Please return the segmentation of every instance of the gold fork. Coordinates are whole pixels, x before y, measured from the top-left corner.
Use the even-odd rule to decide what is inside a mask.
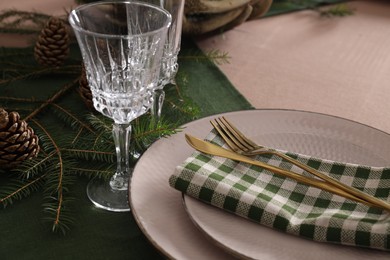
[[[271,165],[258,161],[254,160],[249,157],[242,155],[213,144],[209,142],[204,141],[187,134],[184,135],[188,144],[197,150],[203,153],[219,156],[237,161],[252,164],[261,167],[274,173],[285,177],[293,179],[298,182],[311,186],[322,189],[335,194],[367,205],[371,207],[376,207],[390,211],[390,205],[385,206],[371,203],[365,200],[359,198],[332,185],[324,181],[309,177],[301,175],[291,171],[287,170]]]
[[[241,132],[231,123],[224,117],[214,119],[214,121],[210,121],[214,128],[220,135],[224,139],[227,144],[234,152],[247,156],[259,155],[264,154],[269,154],[273,155],[278,156],[291,163],[310,173],[316,170],[311,167],[296,160],[282,153],[272,150],[267,149],[264,147],[257,144],[251,140],[247,137]]]
[[[259,154],[269,154],[278,156],[291,163],[336,187],[355,196],[368,202],[374,204],[389,208],[390,205],[384,201],[377,198],[361,191],[353,187],[347,185],[337,180],[318,171],[313,168],[298,161],[282,153],[273,150],[269,150],[262,146],[258,145],[252,141],[248,138],[242,133],[231,123],[224,117],[222,117],[210,122],[216,130],[221,136],[225,141],[230,148],[236,153],[249,156]]]

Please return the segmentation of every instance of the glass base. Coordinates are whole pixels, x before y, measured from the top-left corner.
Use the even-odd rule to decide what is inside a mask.
[[[130,211],[129,201],[128,196],[128,189],[122,190],[115,190],[110,187],[109,181],[105,181],[100,179],[92,179],[87,186],[87,193],[88,197],[93,203],[96,207],[115,212],[126,212]]]

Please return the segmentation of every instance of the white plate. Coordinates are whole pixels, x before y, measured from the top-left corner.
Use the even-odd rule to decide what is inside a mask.
[[[388,259],[390,254],[372,250],[318,243],[287,235],[261,226],[189,198],[185,199],[187,209],[192,219],[204,234],[197,229],[186,213],[181,194],[169,186],[168,179],[176,167],[194,151],[185,143],[184,132],[199,137],[205,137],[211,130],[209,120],[215,116],[195,121],[185,125],[185,130],[168,138],[159,140],[150,147],[140,159],[135,168],[130,189],[132,211],[138,224],[148,238],[158,249],[171,258],[182,259],[227,259],[232,258],[225,251],[241,256],[260,259],[331,259]],[[304,153],[324,158],[378,166],[383,166],[390,161],[390,136],[383,132],[345,119],[314,113],[286,110],[252,110],[222,114],[238,124],[243,131],[256,141],[268,146],[300,153]],[[216,245],[223,246],[219,249]],[[206,236],[212,239],[205,239]]]

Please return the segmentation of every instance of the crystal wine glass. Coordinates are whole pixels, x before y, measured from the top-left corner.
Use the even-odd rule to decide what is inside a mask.
[[[177,60],[180,49],[182,29],[182,25],[184,8],[185,0],[143,0],[142,1],[157,5],[168,11],[172,17],[172,22],[168,30],[168,35],[165,44],[161,65],[160,76],[158,84],[154,94],[153,103],[151,110],[152,118],[153,121],[156,127],[159,121],[160,121],[163,103],[165,98],[165,93],[163,89],[167,84],[176,84],[175,77],[178,70],[178,64]]]
[[[112,130],[116,148],[117,162],[117,169],[109,182],[98,179],[92,179],[87,187],[87,193],[90,200],[98,207],[111,211],[129,211],[128,188],[132,171],[129,164],[129,145],[131,133],[131,121],[143,114],[151,107],[154,90],[158,83],[162,55],[167,33],[171,20],[170,14],[161,8],[151,4],[132,1],[126,2],[114,1],[112,2],[99,2],[83,5],[72,11],[69,17],[69,21],[76,35],[81,51],[86,71],[88,82],[91,88],[94,106],[96,110],[115,121]]]

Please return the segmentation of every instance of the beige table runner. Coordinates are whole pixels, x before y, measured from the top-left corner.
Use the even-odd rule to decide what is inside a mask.
[[[230,63],[219,66],[233,84],[248,100],[255,108],[280,108],[312,111],[340,116],[373,126],[385,131],[390,132],[390,85],[390,1],[356,1],[347,4],[355,11],[352,16],[327,18],[319,16],[317,12],[306,10],[247,22],[232,30],[206,39],[198,40],[198,45],[204,50],[217,49],[228,52],[231,57]]]

